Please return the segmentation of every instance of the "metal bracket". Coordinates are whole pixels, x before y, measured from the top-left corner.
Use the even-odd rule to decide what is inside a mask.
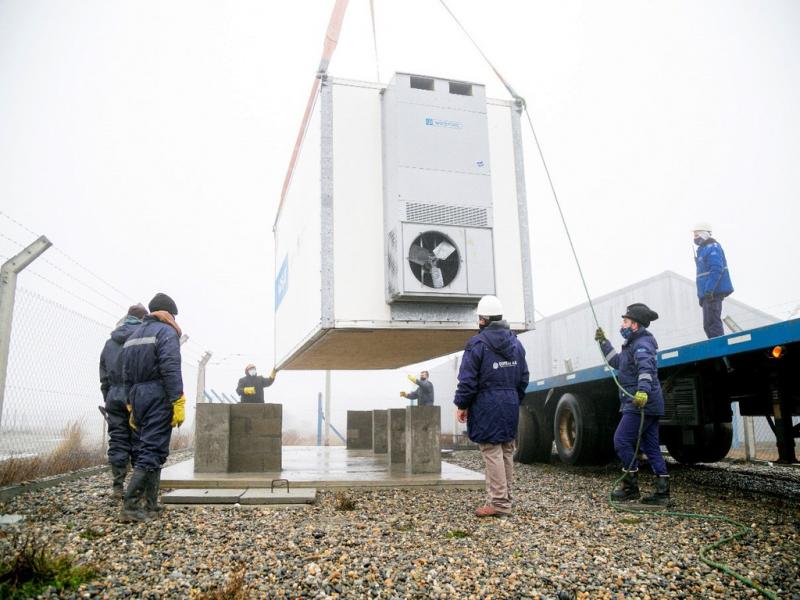
[[[275,479],[271,480],[270,488],[270,492],[274,494],[274,488],[276,483],[281,483],[281,482],[285,483],[286,488],[286,492],[289,493],[290,491],[290,483],[288,479],[278,478],[280,479]]]

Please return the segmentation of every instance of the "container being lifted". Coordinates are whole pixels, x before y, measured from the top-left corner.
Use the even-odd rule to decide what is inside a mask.
[[[482,295],[496,294],[504,304],[505,318],[515,332],[533,328],[534,319],[528,219],[520,125],[520,102],[486,99],[483,84],[398,73],[385,85],[322,77],[303,143],[275,223],[275,357],[279,369],[374,369],[395,368],[460,350],[476,329],[475,306]]]

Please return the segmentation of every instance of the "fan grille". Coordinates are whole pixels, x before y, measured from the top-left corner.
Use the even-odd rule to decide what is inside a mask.
[[[414,239],[411,245],[423,248],[431,253],[443,243],[452,247],[452,251],[446,258],[440,259],[421,265],[412,260],[408,260],[410,268],[415,277],[423,286],[435,289],[440,289],[448,286],[454,281],[458,274],[460,266],[460,254],[456,245],[447,235],[437,231],[429,231],[421,234]],[[409,247],[409,256],[413,252]]]
[[[411,222],[453,225],[484,227],[488,226],[488,212],[486,208],[417,203],[409,201],[406,205],[406,219]]]

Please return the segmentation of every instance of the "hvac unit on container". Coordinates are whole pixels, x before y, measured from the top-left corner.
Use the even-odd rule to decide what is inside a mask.
[[[527,211],[520,130],[520,107],[512,101],[486,99],[484,85],[397,72],[388,86],[324,77],[291,182],[276,219],[275,354],[279,369],[368,369],[395,368],[459,350],[476,329],[475,305],[484,294],[496,294],[504,304],[505,318],[518,331],[533,328],[533,305]]]

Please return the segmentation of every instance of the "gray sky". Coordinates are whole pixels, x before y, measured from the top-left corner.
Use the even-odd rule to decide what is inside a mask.
[[[316,67],[332,2],[174,2],[0,0],[0,210],[53,240],[58,247],[138,301],[147,301],[156,290],[172,294],[180,309],[180,322],[193,341],[185,350],[191,361],[206,347],[219,359],[238,353],[209,370],[208,386],[231,391],[249,359],[267,371],[272,362],[273,219],[287,162]],[[667,269],[693,276],[691,226],[700,219],[711,222],[728,255],[737,299],[785,318],[800,302],[800,283],[795,273],[800,254],[796,241],[800,169],[800,4],[795,1],[577,2],[450,1],[451,6],[513,86],[527,99],[593,295],[603,294]],[[507,95],[436,0],[375,1],[381,79],[386,82],[395,70],[485,82],[492,97]],[[535,299],[538,310],[547,315],[584,301],[580,283],[538,159],[528,135],[526,161],[533,244]],[[367,0],[351,0],[331,75],[374,81],[376,73]],[[336,406],[387,406],[407,384],[398,373],[363,374],[335,374]],[[322,376],[285,373],[273,389],[293,419],[312,421]],[[26,243],[31,236],[0,218],[0,232]],[[44,282],[26,275],[21,284],[58,297]],[[120,308],[86,290],[85,297],[116,315]],[[0,237],[0,254],[7,256],[17,249]],[[95,309],[76,301],[75,308],[89,315]]]

